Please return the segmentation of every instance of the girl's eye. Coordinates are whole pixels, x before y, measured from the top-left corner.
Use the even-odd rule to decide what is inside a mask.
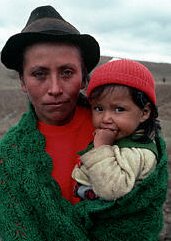
[[[119,113],[124,111],[126,110],[122,107],[116,107],[115,110],[116,113]]]
[[[103,110],[104,109],[100,106],[95,106],[94,105],[93,110],[97,112],[102,112]]]

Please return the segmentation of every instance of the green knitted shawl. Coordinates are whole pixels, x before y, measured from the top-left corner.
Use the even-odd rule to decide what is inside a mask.
[[[19,123],[10,129],[0,142],[0,238],[3,241],[25,240],[30,241],[71,241],[79,240],[84,241],[89,240],[76,217],[73,221],[73,206],[67,201],[61,197],[60,189],[56,182],[51,178],[52,165],[52,161],[48,154],[45,151],[45,140],[36,127],[37,120],[34,112],[31,106],[29,113],[24,114]]]
[[[158,133],[155,140],[157,145],[155,145],[151,142],[144,144],[133,141],[129,138],[121,139],[117,144],[121,147],[131,147],[148,148],[156,154],[157,161],[157,167],[148,177],[143,180],[129,193],[123,197],[111,202],[104,201],[100,200],[86,201],[81,202],[75,206],[82,222],[82,225],[84,221],[85,228],[89,233],[90,240],[107,241],[112,241],[110,240],[119,241],[155,241],[159,240],[159,235],[163,226],[163,205],[166,199],[167,186],[168,180],[167,155],[165,142]]]
[[[49,155],[45,151],[45,140],[37,128],[37,120],[32,106],[29,111],[25,113],[17,125],[11,128],[0,141],[0,238],[4,241],[21,241],[25,240],[30,241],[72,241],[100,240],[107,241],[136,240],[140,241],[149,240],[156,240],[162,227],[163,222],[162,207],[166,197],[167,183],[168,178],[167,171],[167,159],[165,145],[161,137],[156,140],[159,154],[157,169],[145,179],[131,192],[124,197],[115,201],[109,202],[100,200],[88,201],[83,201],[73,206],[61,196],[60,188],[51,176],[52,166],[52,161]]]

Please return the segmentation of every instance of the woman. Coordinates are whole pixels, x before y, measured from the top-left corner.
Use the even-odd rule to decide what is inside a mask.
[[[100,55],[98,42],[91,36],[86,34],[80,34],[76,28],[64,20],[54,8],[50,6],[43,6],[37,8],[32,12],[26,25],[22,32],[11,37],[7,42],[2,50],[1,57],[2,62],[7,68],[16,70],[19,74],[22,89],[26,94],[30,103],[29,111],[25,113],[17,125],[7,132],[2,139],[0,143],[1,175],[2,183],[1,189],[2,199],[2,205],[0,208],[0,235],[3,241],[14,240],[88,240],[80,227],[80,221],[73,220],[71,205],[70,203],[77,203],[78,199],[74,198],[73,191],[74,182],[71,178],[71,173],[73,168],[76,163],[77,152],[85,147],[92,139],[93,125],[92,127],[90,110],[86,106],[86,101],[80,90],[84,88],[88,77],[88,73],[95,67],[99,60]]]

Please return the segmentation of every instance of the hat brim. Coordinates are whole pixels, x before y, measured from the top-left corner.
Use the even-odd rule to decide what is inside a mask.
[[[69,43],[75,44],[75,45],[79,46],[82,52],[85,64],[87,68],[88,73],[90,73],[94,67],[98,64],[100,57],[100,50],[98,42],[90,35],[86,34],[66,34],[56,35],[58,34],[39,32],[40,33],[34,32],[31,32],[27,33],[21,33],[14,35],[13,36],[9,38],[1,52],[1,60],[2,62],[7,68],[17,70],[18,72],[18,60],[22,53],[25,48],[26,47],[35,43],[45,41],[66,41]]]

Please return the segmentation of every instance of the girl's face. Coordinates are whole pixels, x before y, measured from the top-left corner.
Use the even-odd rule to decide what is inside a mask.
[[[150,108],[148,104],[145,108],[141,109],[134,103],[127,87],[121,86],[117,86],[111,90],[107,91],[97,98],[92,100],[91,103],[92,109],[93,123],[96,129],[109,129],[117,132],[117,140],[122,138],[128,136],[133,133],[139,125],[141,123],[148,119],[150,115]]]
[[[39,120],[44,122],[48,124],[57,125],[62,125],[69,122],[72,118],[74,113],[79,93],[82,86],[82,63],[80,51],[76,47],[65,44],[55,43],[39,43],[28,47],[25,52],[24,56],[23,67],[23,74],[21,77],[21,82],[22,90],[27,93],[28,98],[34,107]]]

